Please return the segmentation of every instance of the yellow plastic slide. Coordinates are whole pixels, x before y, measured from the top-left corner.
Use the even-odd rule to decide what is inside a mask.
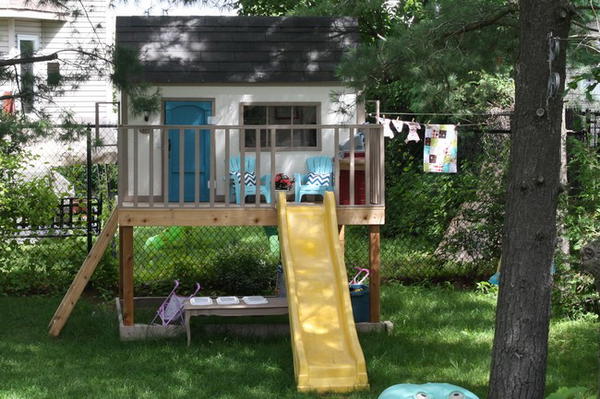
[[[323,205],[287,205],[284,193],[279,192],[278,201],[278,216],[280,245],[286,280],[295,376],[299,391],[344,392],[369,388],[364,356],[358,340],[352,312],[346,271],[339,242],[335,200],[332,192],[326,192]]]

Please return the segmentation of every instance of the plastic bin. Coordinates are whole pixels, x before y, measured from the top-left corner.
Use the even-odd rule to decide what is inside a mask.
[[[285,280],[284,271],[282,265],[278,265],[276,269],[276,290],[279,297],[285,297],[287,296]]]
[[[367,285],[361,284],[354,284],[350,286],[350,291],[351,301],[353,312],[355,322],[368,322],[370,319],[370,308],[369,289]]]

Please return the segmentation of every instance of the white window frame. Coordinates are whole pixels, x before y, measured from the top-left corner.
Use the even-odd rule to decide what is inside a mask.
[[[22,34],[17,34],[17,50],[19,58],[21,55],[21,41],[32,41],[33,43],[33,47],[34,53],[38,51],[40,42],[40,39],[38,35]],[[35,92],[34,94],[31,106],[33,109],[33,105],[35,101]],[[32,70],[35,70],[35,64],[32,63]],[[24,112],[29,113],[29,110]]]
[[[244,107],[247,106],[295,106],[316,106],[316,122],[315,129],[317,134],[316,138],[317,142],[317,146],[313,147],[300,146],[294,147],[275,147],[277,152],[290,151],[297,151],[320,152],[322,151],[322,138],[321,129],[317,127],[321,125],[321,110],[322,102],[296,102],[292,101],[274,102],[268,102],[259,101],[255,102],[241,102],[239,106],[239,118],[243,126],[245,124],[244,117]],[[256,151],[256,147],[250,147],[246,146],[243,150],[247,152]],[[266,146],[261,146],[261,152],[270,151],[270,145]],[[242,140],[240,140],[240,148],[242,148]],[[253,125],[247,125],[249,129]],[[291,124],[293,126],[293,120]]]
[[[21,49],[21,41],[33,41],[34,45],[34,51],[38,51],[39,49],[40,39],[38,35],[22,34],[17,34],[17,48],[20,55]]]

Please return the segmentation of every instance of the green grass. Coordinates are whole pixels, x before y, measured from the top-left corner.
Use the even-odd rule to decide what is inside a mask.
[[[46,336],[46,326],[60,299],[37,298],[0,298],[3,327],[0,331],[0,398],[214,398],[275,399],[320,397],[314,394],[298,394],[295,389],[291,351],[289,337],[262,339],[238,338],[227,336],[204,336],[197,330],[193,335],[192,347],[186,347],[184,337],[171,340],[122,343],[118,338],[113,307],[81,301],[59,339]],[[344,395],[328,395],[329,398],[375,398],[386,386],[403,382],[420,383],[430,381],[451,382],[468,388],[485,399],[489,369],[495,300],[494,296],[437,287],[386,285],[383,292],[383,316],[395,323],[393,335],[373,334],[360,336],[367,363],[372,390]],[[554,320],[551,329],[548,374],[548,392],[553,392],[560,386],[583,386],[594,388],[597,372],[597,323],[587,320],[574,321]]]

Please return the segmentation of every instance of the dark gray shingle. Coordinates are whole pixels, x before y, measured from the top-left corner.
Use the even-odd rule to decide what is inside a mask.
[[[358,41],[358,28],[356,20],[348,18],[310,17],[236,17],[203,16],[199,17],[116,17],[117,46],[132,48],[138,50],[144,67],[144,80],[154,83],[256,83],[331,82],[336,81],[335,70],[345,52],[355,47]]]

